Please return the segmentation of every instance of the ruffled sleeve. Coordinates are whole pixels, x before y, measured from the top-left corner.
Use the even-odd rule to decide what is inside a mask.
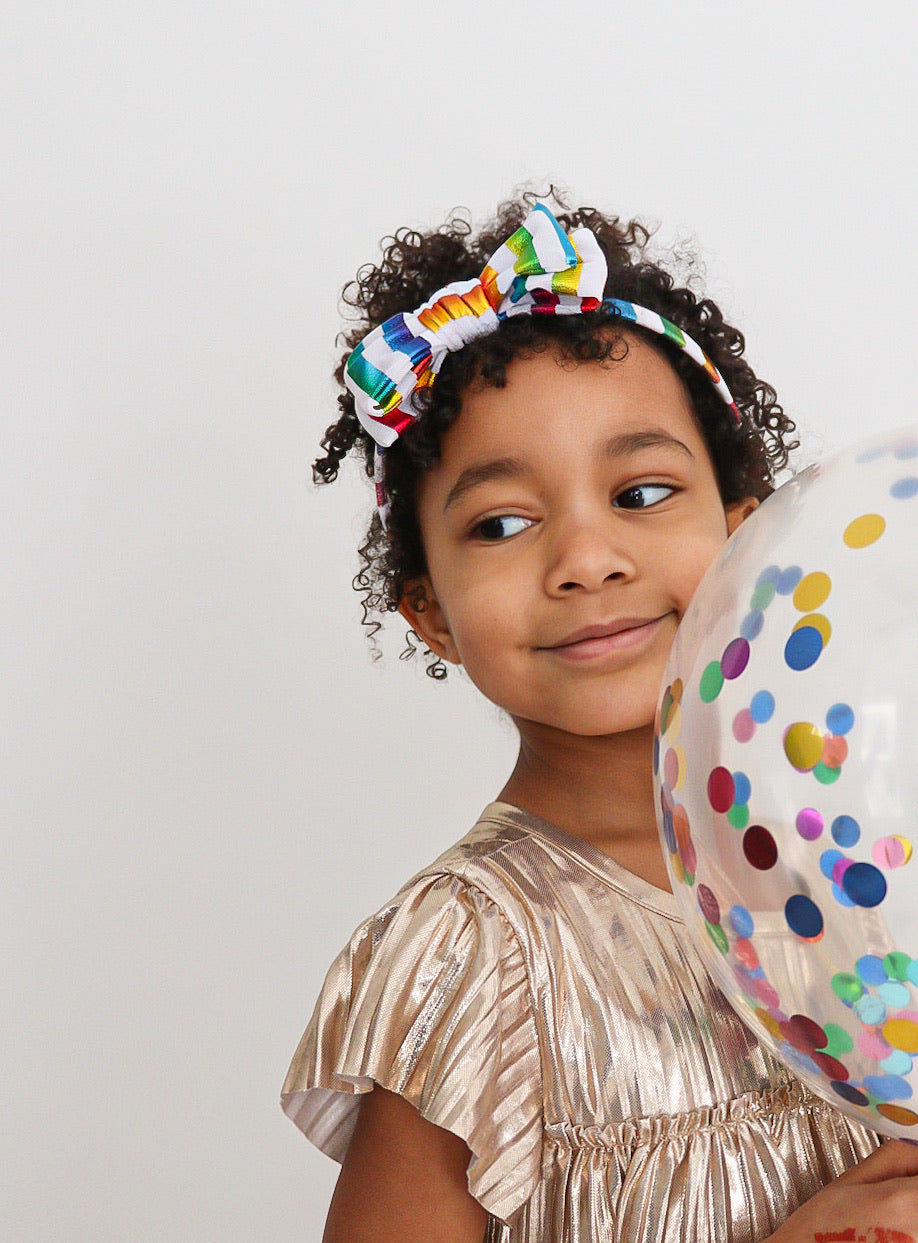
[[[504,915],[491,899],[456,875],[440,874],[414,880],[389,906],[359,928],[331,968],[310,1023],[291,1064],[282,1092],[282,1108],[311,1141],[335,1160],[343,1161],[356,1121],[359,1096],[377,1084],[406,1098],[426,1119],[460,1136],[472,1152],[468,1173],[470,1191],[491,1214],[506,1222],[531,1195],[539,1181],[542,1135],[542,1087],[538,1038],[523,952]]]

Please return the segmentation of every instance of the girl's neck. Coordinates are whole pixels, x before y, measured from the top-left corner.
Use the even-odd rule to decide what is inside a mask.
[[[594,738],[565,735],[528,722],[516,721],[522,739],[516,765],[499,797],[536,815],[568,833],[601,849],[626,869],[661,888],[670,889],[656,824],[652,777],[653,726],[620,734]]]

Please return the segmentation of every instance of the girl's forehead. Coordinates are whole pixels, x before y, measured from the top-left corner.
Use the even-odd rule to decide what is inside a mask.
[[[496,450],[510,452],[528,446],[579,448],[585,451],[601,451],[610,439],[619,438],[623,448],[641,449],[641,433],[662,432],[687,445],[693,453],[703,446],[685,383],[660,351],[629,334],[626,351],[620,359],[579,361],[552,350],[514,359],[506,368],[506,385],[498,389],[481,378],[466,390],[458,418],[443,437],[441,464],[445,465]]]

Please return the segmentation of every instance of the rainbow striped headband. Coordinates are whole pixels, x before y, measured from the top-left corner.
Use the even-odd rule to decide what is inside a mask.
[[[728,386],[701,347],[673,323],[648,309],[619,299],[603,297],[607,273],[606,260],[593,233],[587,228],[575,229],[568,235],[548,208],[538,203],[520,226],[492,256],[477,280],[456,281],[441,289],[414,312],[396,314],[370,332],[352,351],[345,366],[344,385],[354,395],[357,419],[377,444],[376,467],[377,500],[385,523],[387,505],[382,483],[382,454],[423,411],[415,394],[431,386],[448,354],[496,331],[502,321],[518,314],[576,314],[602,310],[668,339],[703,369],[739,424],[740,416]]]

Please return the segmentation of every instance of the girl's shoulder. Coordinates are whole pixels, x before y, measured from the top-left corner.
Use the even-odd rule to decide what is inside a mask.
[[[517,932],[511,880],[517,837],[512,825],[488,824],[483,817],[469,834],[409,881],[386,905],[359,926],[330,969],[311,1020],[295,1054],[282,1091],[283,1110],[312,1141],[334,1159],[343,1160],[353,1131],[359,1097],[377,1084],[406,1098],[425,1118],[459,1135],[471,1149],[470,1188],[493,1214],[505,1217],[530,1195],[538,1177],[543,1107],[540,1053],[526,958]]]

